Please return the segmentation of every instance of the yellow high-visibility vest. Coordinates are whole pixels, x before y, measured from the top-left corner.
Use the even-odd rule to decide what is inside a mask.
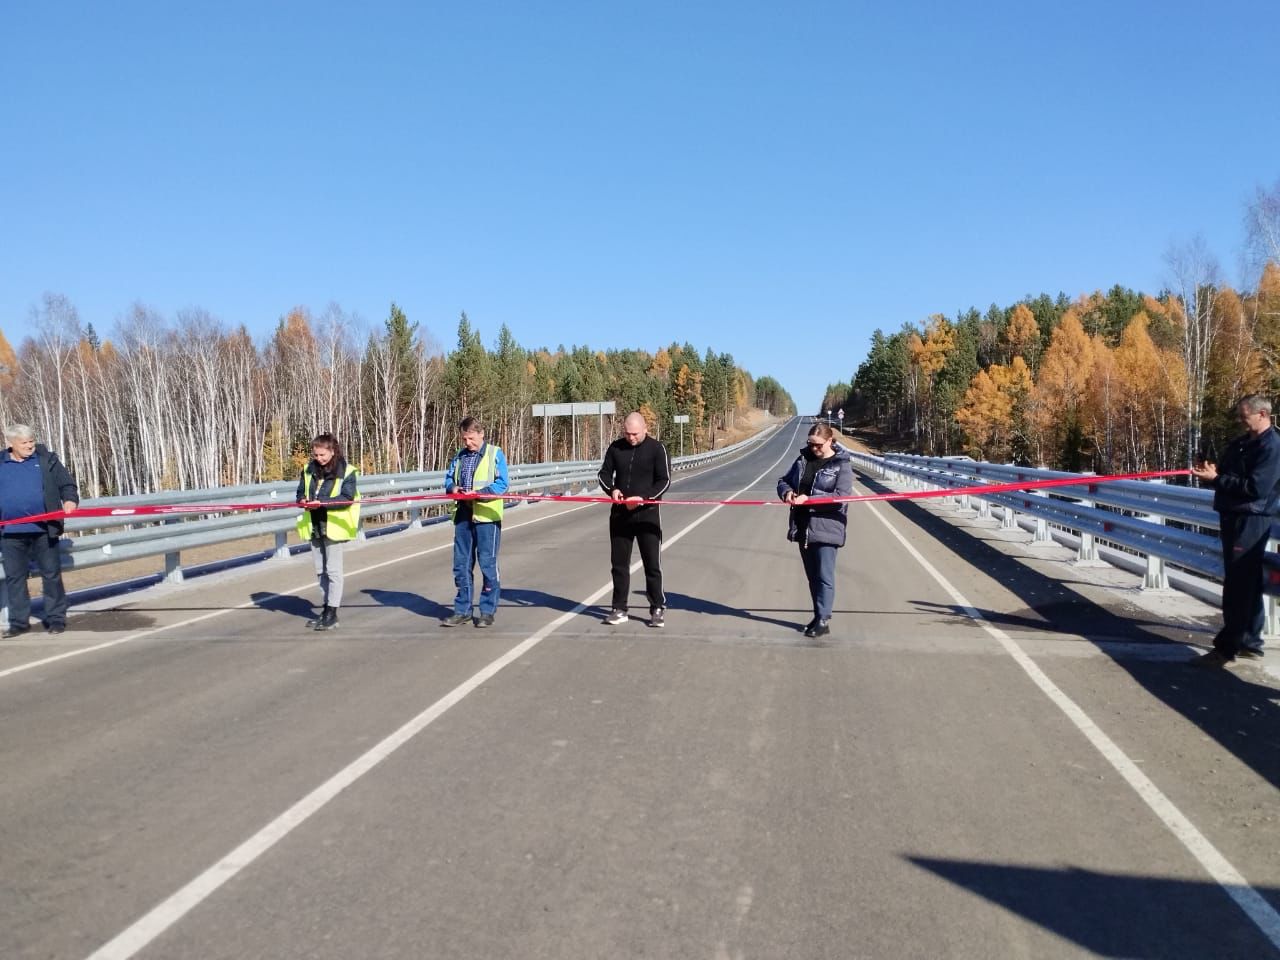
[[[486,443],[484,451],[477,466],[473,480],[473,489],[484,489],[496,476],[496,447],[492,444]],[[502,522],[504,502],[500,497],[492,500],[471,500],[466,502],[470,503],[472,510],[472,518],[477,522]],[[461,458],[454,464],[453,488],[456,490],[460,482],[461,470]],[[450,512],[451,518],[456,512],[459,501],[450,501]]]
[[[326,517],[326,538],[333,541],[348,541],[354,539],[358,531],[359,521],[359,505],[360,495],[357,488],[354,502],[346,506],[328,507]],[[304,509],[297,521],[297,528],[300,538],[304,541],[310,541],[312,529],[311,510]],[[304,494],[303,501],[313,499],[313,483],[315,479],[310,470],[304,470],[302,474]],[[356,474],[356,468],[348,463],[343,479]]]

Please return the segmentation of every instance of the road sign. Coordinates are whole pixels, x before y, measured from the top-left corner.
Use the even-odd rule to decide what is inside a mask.
[[[683,425],[689,422],[689,415],[680,415],[678,414],[673,416],[673,422],[680,425],[680,451],[679,456],[683,457]]]
[[[572,438],[572,459],[578,460],[576,418],[581,415],[598,415],[600,419],[600,448],[604,450],[604,414],[616,414],[616,405],[614,401],[532,404],[532,416],[536,418],[544,418],[544,449],[549,460],[554,460],[551,450],[552,442],[551,422],[554,417],[567,416],[573,418],[571,426]]]

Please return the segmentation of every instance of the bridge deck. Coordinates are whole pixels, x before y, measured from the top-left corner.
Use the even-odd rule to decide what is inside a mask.
[[[504,600],[493,630],[439,628],[452,596],[448,529],[441,526],[372,541],[350,552],[341,630],[317,635],[300,627],[316,591],[308,557],[278,562],[126,598],[73,616],[72,633],[0,644],[0,955],[11,958],[105,956],[220,958],[979,957],[1280,957],[1280,931],[1267,926],[1280,904],[1280,717],[1276,676],[1256,668],[1203,676],[1178,662],[1211,636],[1212,612],[1185,601],[1154,608],[1112,572],[1072,568],[1057,551],[1022,559],[1004,531],[915,503],[852,507],[849,546],[841,552],[833,636],[806,642],[797,629],[810,617],[802,572],[780,508],[664,508],[668,628],[600,623],[608,595],[608,544],[602,507],[526,506],[509,512],[501,552]],[[802,439],[794,425],[744,459],[680,479],[677,494],[768,496]],[[1223,890],[1224,862],[1242,881]]]

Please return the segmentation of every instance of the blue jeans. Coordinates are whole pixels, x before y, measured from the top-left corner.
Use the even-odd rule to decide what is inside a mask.
[[[838,548],[834,545],[822,544],[812,544],[807,547],[801,546],[800,551],[813,603],[814,617],[820,620],[831,620],[834,602],[836,557]]]
[[[501,535],[501,523],[477,521],[466,519],[454,525],[453,573],[457,592],[454,603],[454,612],[460,615],[471,616],[473,603],[473,569],[477,560],[483,577],[482,588],[478,602],[480,615],[493,616],[496,612],[500,597],[499,575],[497,561]]]

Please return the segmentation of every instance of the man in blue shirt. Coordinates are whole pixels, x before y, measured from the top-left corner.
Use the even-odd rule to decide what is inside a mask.
[[[55,634],[65,631],[68,603],[62,582],[58,540],[64,526],[59,518],[39,521],[7,523],[0,527],[0,546],[7,592],[9,625],[0,638],[9,639],[25,634],[30,628],[30,601],[27,580],[33,561],[40,572],[44,602],[43,623],[47,631]],[[4,429],[9,448],[0,452],[0,520],[8,521],[57,512],[72,513],[79,504],[78,489],[72,476],[54,453],[36,442],[33,429],[25,424],[11,424]]]
[[[446,470],[444,486],[446,494],[467,494],[471,497],[454,501],[451,505],[454,527],[453,573],[457,592],[452,613],[441,621],[443,627],[455,627],[472,621],[477,628],[492,627],[500,597],[500,584],[498,562],[504,502],[500,496],[508,491],[508,471],[506,459],[500,447],[486,441],[484,428],[474,417],[466,417],[459,424],[460,447]],[[482,576],[482,587],[477,601],[473,599],[473,570],[478,562]],[[479,607],[473,620],[473,603]]]

